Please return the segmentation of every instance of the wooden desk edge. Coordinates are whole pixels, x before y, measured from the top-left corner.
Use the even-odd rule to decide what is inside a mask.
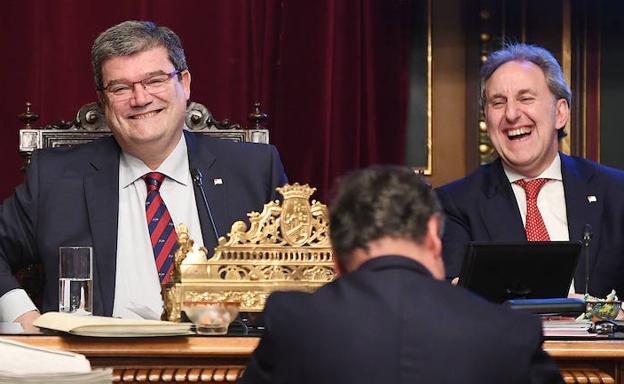
[[[170,356],[175,357],[187,356],[210,357],[248,357],[256,347],[259,341],[258,337],[168,337],[115,339],[107,338],[98,338],[71,336],[64,337],[60,336],[34,336],[1,336],[3,338],[39,347],[67,350],[89,356],[121,356],[162,357]]]
[[[246,360],[256,347],[259,341],[258,337],[184,337],[142,338],[132,339],[86,338],[75,336],[2,336],[1,337],[35,346],[67,350],[83,354],[89,358],[95,366],[114,368],[114,382],[145,382],[152,379],[162,382],[178,382],[182,381],[235,383],[242,374]],[[544,348],[559,364],[566,382],[587,382],[591,379],[600,378],[602,383],[615,383],[621,377],[620,362],[624,357],[624,340],[607,340],[559,341],[549,340],[544,342]],[[589,361],[594,361],[600,365],[595,367]],[[119,357],[123,357],[122,364]]]
[[[548,340],[544,342],[544,350],[551,356],[556,359],[619,359],[624,358],[624,340],[576,340],[562,341]]]
[[[67,350],[91,356],[146,356],[163,357],[167,356],[236,357],[245,357],[250,355],[256,347],[259,341],[258,337],[169,337],[120,339],[80,337],[76,336],[1,336],[4,338],[40,347]],[[546,340],[544,344],[544,350],[555,359],[624,359],[624,340],[579,340],[562,341]]]

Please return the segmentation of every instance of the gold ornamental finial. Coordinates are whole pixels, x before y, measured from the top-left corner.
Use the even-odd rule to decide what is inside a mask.
[[[258,100],[254,104],[254,110],[248,115],[248,119],[252,124],[250,128],[253,129],[264,129],[263,125],[267,118],[267,114],[261,111],[261,104]]]
[[[307,199],[316,191],[316,188],[310,187],[306,184],[301,186],[298,182],[291,185],[287,185],[283,187],[277,187],[276,190],[286,199],[296,198]]]
[[[24,128],[28,129],[32,127],[32,123],[33,123],[39,119],[39,115],[36,115],[38,114],[32,112],[31,109],[32,104],[30,102],[26,102],[25,105],[25,112],[24,112],[17,117],[24,123]]]

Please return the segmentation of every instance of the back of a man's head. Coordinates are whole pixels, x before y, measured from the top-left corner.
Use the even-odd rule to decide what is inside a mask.
[[[434,193],[421,176],[406,167],[390,166],[375,166],[353,172],[340,179],[330,206],[330,235],[336,256],[345,264],[356,254],[369,253],[369,267],[361,266],[358,271],[325,286],[312,294],[289,292],[273,294],[268,300],[264,316],[266,332],[252,357],[241,383],[433,383],[527,383],[529,374],[540,378],[541,372],[529,371],[529,363],[541,344],[541,324],[537,319],[527,320],[522,315],[512,322],[512,315],[504,315],[505,309],[475,298],[460,288],[429,278],[421,267],[428,268],[425,262],[418,266],[406,254],[392,254],[372,256],[379,243],[410,243],[441,263],[440,250],[426,252],[432,243],[439,243],[439,227],[442,217],[440,205]],[[548,368],[557,379],[557,367],[551,363]],[[559,379],[540,383],[560,383]],[[371,252],[360,252],[369,247]]]
[[[440,205],[429,185],[410,168],[398,166],[374,166],[353,172],[341,178],[330,206],[330,236],[335,255],[341,264],[348,264],[352,253],[357,249],[366,250],[371,242],[385,237],[407,240],[420,244],[427,233],[429,220],[435,215],[439,215],[441,211]]]

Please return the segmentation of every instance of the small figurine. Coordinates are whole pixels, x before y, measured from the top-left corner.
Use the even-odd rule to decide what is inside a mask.
[[[179,246],[174,255],[174,267],[170,281],[173,284],[181,282],[181,266],[183,262],[188,257],[190,262],[204,261],[206,260],[207,250],[204,246],[200,247],[190,238],[187,226],[181,223],[176,227],[177,235],[177,241]]]

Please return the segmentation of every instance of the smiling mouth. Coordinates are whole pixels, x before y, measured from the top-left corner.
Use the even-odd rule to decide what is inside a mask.
[[[154,110],[156,111],[151,111],[143,113],[133,115],[129,117],[131,119],[138,120],[151,118],[157,115],[161,110]]]
[[[531,134],[532,130],[532,129],[525,127],[520,127],[522,128],[511,129],[507,131],[507,137],[511,140],[517,140],[525,137]]]

